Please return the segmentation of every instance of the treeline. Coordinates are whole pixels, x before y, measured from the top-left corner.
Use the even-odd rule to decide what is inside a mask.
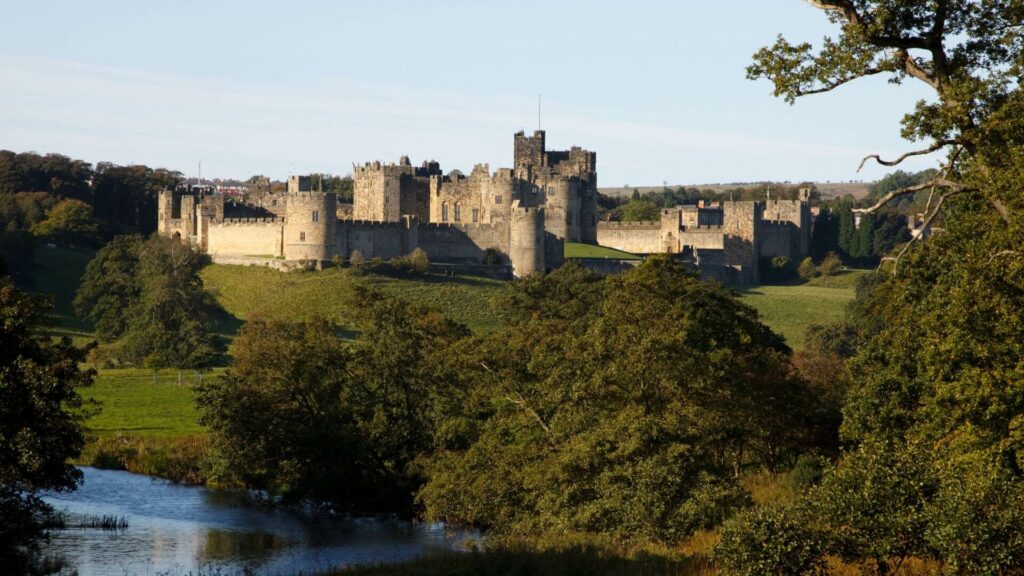
[[[791,365],[789,348],[732,291],[694,276],[666,257],[653,257],[625,275],[603,279],[571,263],[545,276],[536,275],[513,284],[498,307],[506,312],[507,327],[487,335],[474,335],[428,308],[363,289],[354,296],[363,315],[358,337],[347,341],[326,321],[295,323],[248,321],[233,345],[233,362],[221,379],[200,385],[197,402],[204,424],[210,428],[215,480],[261,489],[287,502],[314,500],[346,513],[394,512],[486,528],[491,534],[536,535],[576,532],[607,535],[618,540],[676,542],[698,529],[710,528],[752,503],[738,476],[749,469],[783,470],[805,455],[834,455],[839,392],[818,390]]]
[[[630,197],[598,195],[599,219],[614,221],[641,221],[658,220],[660,209],[689,204],[693,205],[701,201],[709,202],[734,200],[741,201],[764,200],[766,196],[767,184],[760,186],[739,186],[719,191],[714,189],[699,189],[695,187],[678,187],[674,189],[666,187],[659,191],[650,191],[642,193],[636,188]],[[771,193],[773,198],[793,200],[798,199],[800,188],[811,188],[811,199],[817,199],[820,195],[814,183],[806,182],[793,185],[772,186]]]
[[[173,188],[182,178],[178,172],[138,165],[120,166],[105,162],[95,165],[58,154],[16,153],[0,149],[0,258],[14,273],[22,270],[30,259],[32,251],[39,241],[70,245],[95,246],[119,233],[132,232],[147,234],[156,229],[158,191],[164,188]]]

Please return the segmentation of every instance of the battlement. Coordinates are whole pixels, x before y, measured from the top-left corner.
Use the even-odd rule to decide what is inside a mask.
[[[361,165],[353,163],[353,177],[378,175],[397,178],[404,176],[426,177],[442,174],[440,164],[433,160],[425,161],[418,167],[413,167],[407,156],[402,156],[397,164],[393,162],[383,162],[379,160],[365,162]]]
[[[600,228],[627,230],[630,229],[644,230],[651,229],[661,229],[661,221],[630,221],[626,222],[616,221],[601,221],[596,224]]]
[[[283,223],[286,219],[279,217],[264,217],[260,218],[226,218],[214,223],[221,225],[236,225],[259,224],[274,224]]]

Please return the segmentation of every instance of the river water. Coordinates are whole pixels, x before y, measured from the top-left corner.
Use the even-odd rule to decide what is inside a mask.
[[[378,519],[330,519],[292,511],[273,509],[251,503],[243,494],[182,485],[125,472],[83,468],[84,481],[76,491],[47,495],[44,499],[58,511],[66,512],[70,525],[85,515],[125,517],[128,527],[117,531],[76,528],[55,531],[44,552],[61,556],[81,576],[136,575],[237,574],[282,575],[309,574],[347,565],[403,561],[433,550],[457,548],[475,534],[446,531],[442,525]]]

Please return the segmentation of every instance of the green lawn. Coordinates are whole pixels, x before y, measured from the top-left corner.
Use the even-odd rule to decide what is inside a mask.
[[[797,350],[803,347],[806,327],[811,323],[826,324],[841,320],[844,316],[846,304],[854,298],[854,288],[858,278],[867,273],[863,271],[851,271],[832,277],[815,279],[805,284],[785,286],[779,285],[765,285],[739,290],[743,300],[759,311],[762,321],[784,336],[788,344]]]
[[[92,340],[92,326],[90,322],[76,318],[73,311],[72,302],[87,264],[96,252],[90,248],[52,248],[44,245],[36,248],[33,254],[32,266],[28,274],[16,279],[21,288],[50,298],[53,305],[51,315],[55,324],[46,328],[48,332],[56,336],[68,336],[78,345],[82,345]]]
[[[634,254],[606,247],[580,243],[565,242],[564,247],[564,258],[598,258],[605,259],[638,260],[642,258]]]
[[[205,434],[205,429],[198,424],[192,386],[198,381],[194,372],[181,371],[181,382],[177,371],[165,370],[159,373],[155,383],[152,371],[143,369],[104,369],[99,372],[93,385],[80,391],[84,398],[98,401],[101,411],[86,422],[86,426],[91,434],[101,437],[112,436],[118,434],[142,437],[157,437],[170,438]],[[223,368],[203,375],[204,380],[219,378]]]
[[[263,267],[224,265],[212,265],[203,270],[202,275],[206,287],[212,290],[223,307],[240,321],[259,316],[266,318],[298,320],[324,316],[343,326],[352,326],[359,305],[354,296],[354,287],[360,284],[374,287],[388,294],[434,307],[452,319],[465,324],[477,332],[493,330],[501,322],[493,303],[495,297],[506,289],[507,282],[472,276],[449,277],[432,274],[416,279],[374,275],[355,275],[348,269],[333,268],[316,272],[295,272],[285,273]]]

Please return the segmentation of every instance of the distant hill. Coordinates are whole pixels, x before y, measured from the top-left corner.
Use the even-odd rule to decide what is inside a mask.
[[[873,182],[836,183],[830,182],[815,182],[816,186],[821,193],[823,198],[830,198],[851,195],[859,199],[866,197]],[[737,188],[749,188],[756,187],[764,189],[768,183],[728,183],[724,184],[681,184],[668,185],[668,189],[676,189],[681,186],[703,189],[709,189],[719,192]],[[632,186],[630,187],[621,187],[599,188],[599,192],[605,196],[618,197],[631,195],[634,189],[643,194],[649,192],[655,192],[663,190],[666,186]],[[773,183],[773,186],[793,186],[789,183]]]

